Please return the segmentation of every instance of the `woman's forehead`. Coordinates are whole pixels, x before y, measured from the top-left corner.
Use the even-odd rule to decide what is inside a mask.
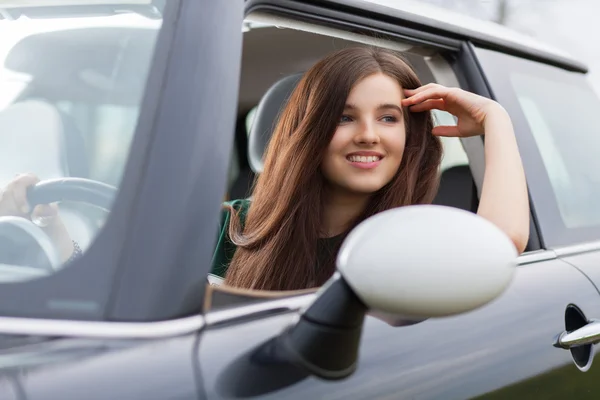
[[[378,106],[388,104],[394,104],[398,106],[403,97],[403,91],[399,83],[393,78],[382,73],[378,73],[367,77],[356,83],[351,90],[345,103],[352,108],[359,108],[367,106]]]

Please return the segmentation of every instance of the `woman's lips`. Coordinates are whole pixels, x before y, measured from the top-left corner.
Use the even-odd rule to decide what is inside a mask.
[[[365,162],[351,161],[347,159],[348,162],[354,167],[362,169],[371,169],[375,168],[381,164],[382,160],[382,159],[376,160],[378,161]]]

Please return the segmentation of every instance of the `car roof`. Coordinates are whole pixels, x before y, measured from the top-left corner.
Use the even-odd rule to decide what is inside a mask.
[[[525,35],[493,22],[486,21],[463,15],[447,9],[415,0],[326,0],[337,5],[371,11],[407,21],[411,26],[418,25],[433,33],[438,32],[457,38],[470,40],[475,44],[554,65],[567,69],[582,72],[588,72],[587,66],[566,52],[539,41],[530,36]]]

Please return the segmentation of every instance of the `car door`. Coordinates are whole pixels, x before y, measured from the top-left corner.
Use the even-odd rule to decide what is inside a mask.
[[[430,320],[407,326],[393,326],[371,316],[366,319],[361,344],[358,368],[353,375],[343,381],[326,381],[312,377],[297,381],[295,377],[275,374],[254,378],[252,391],[242,379],[252,367],[241,362],[254,349],[276,335],[296,320],[299,309],[310,304],[315,296],[307,295],[258,303],[241,304],[207,313],[207,328],[200,340],[198,354],[203,382],[208,398],[242,398],[259,393],[258,398],[373,399],[415,399],[518,398],[595,398],[600,388],[593,373],[582,373],[573,363],[570,352],[552,347],[554,337],[563,330],[565,309],[571,303],[590,313],[599,306],[597,292],[584,276],[565,262],[553,258],[552,254],[541,252],[523,256],[515,278],[507,292],[487,306],[464,315]]]
[[[600,386],[592,373],[584,373],[574,364],[572,352],[553,347],[556,336],[566,329],[565,322],[573,312],[593,313],[600,305],[599,293],[584,274],[543,246],[543,232],[538,232],[537,225],[541,223],[533,214],[532,240],[526,253],[520,257],[515,278],[508,290],[490,304],[465,314],[415,323],[380,319],[370,315],[365,320],[357,370],[347,379],[332,381],[302,375],[285,363],[265,372],[261,369],[264,365],[259,349],[297,320],[300,312],[310,306],[321,293],[300,294],[283,297],[213,291],[207,298],[205,313],[206,328],[199,338],[197,357],[207,398],[248,398],[383,399],[547,398],[595,398],[600,392]],[[450,56],[461,86],[484,95],[491,95],[476,61],[471,45],[463,42]],[[474,177],[483,176],[482,142],[470,141],[465,144]],[[517,135],[529,135],[517,119],[515,123]],[[527,147],[522,146],[523,158],[530,157]],[[528,179],[535,179],[534,171],[529,171]],[[328,13],[330,23],[335,14]]]

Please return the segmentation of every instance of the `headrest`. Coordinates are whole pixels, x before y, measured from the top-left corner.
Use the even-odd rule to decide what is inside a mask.
[[[278,120],[279,114],[284,107],[303,74],[300,73],[283,78],[274,84],[263,96],[257,107],[255,116],[250,131],[248,142],[248,158],[250,166],[255,173],[260,173],[263,169],[263,156]]]

